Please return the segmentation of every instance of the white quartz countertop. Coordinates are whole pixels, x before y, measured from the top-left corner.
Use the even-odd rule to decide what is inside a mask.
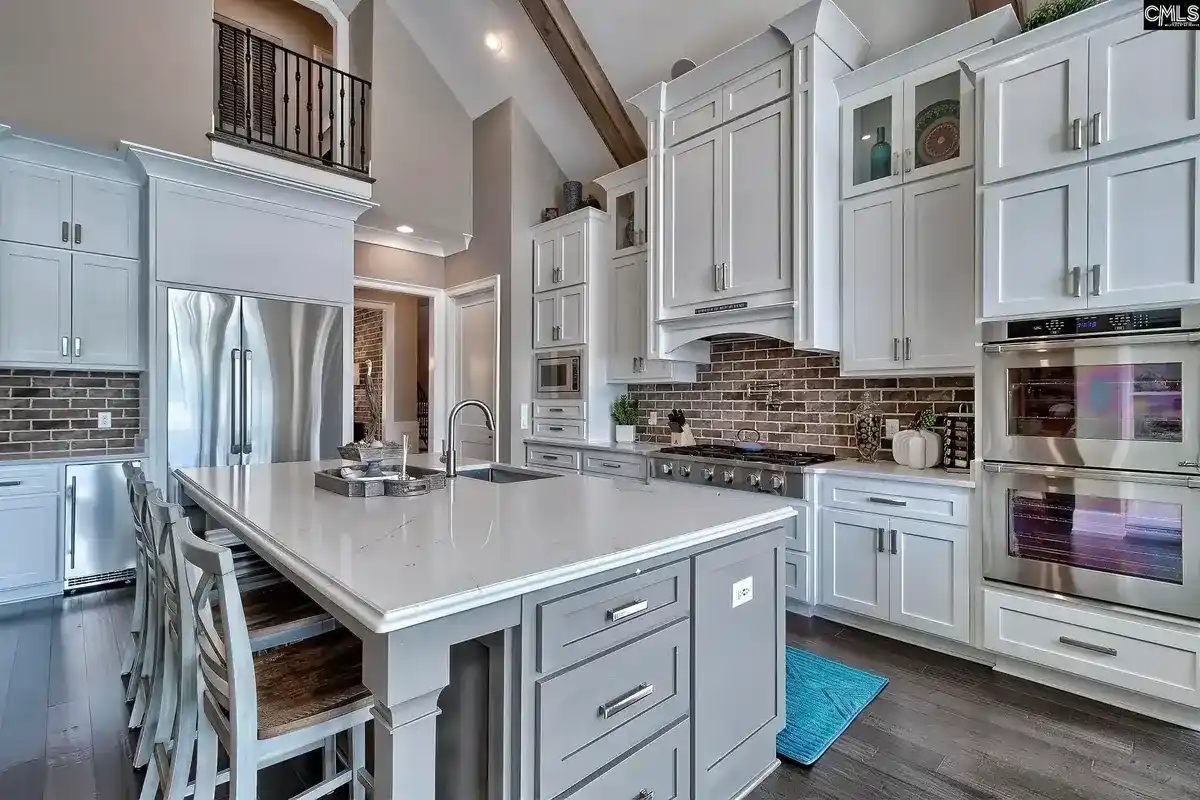
[[[805,471],[817,474],[826,473],[842,474],[859,477],[871,477],[974,489],[975,483],[970,474],[950,473],[936,467],[920,470],[906,467],[891,461],[885,462],[863,463],[853,460],[840,460],[806,467]]]
[[[648,455],[662,449],[665,445],[648,442],[620,443],[612,442],[575,442],[545,437],[531,437],[524,440],[526,444],[556,446],[584,450],[593,450]]]
[[[748,493],[657,482],[648,485],[575,475],[499,485],[460,476],[450,481],[447,488],[416,498],[347,498],[314,487],[313,470],[344,464],[334,461],[177,470],[176,474],[188,494],[260,552],[330,598],[372,632],[391,631],[700,544],[795,516],[795,510],[779,499]],[[415,465],[439,468],[436,456],[422,455],[409,460]]]

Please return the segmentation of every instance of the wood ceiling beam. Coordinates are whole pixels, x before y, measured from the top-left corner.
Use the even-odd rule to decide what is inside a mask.
[[[646,158],[646,149],[641,137],[566,5],[565,0],[519,0],[548,50],[558,65],[564,77],[620,168]]]

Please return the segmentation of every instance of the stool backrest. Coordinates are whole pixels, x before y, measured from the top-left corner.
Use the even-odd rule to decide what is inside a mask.
[[[201,682],[234,739],[256,738],[258,729],[255,677],[251,646],[231,551],[203,540],[190,531],[190,525],[174,527],[184,560],[194,571],[195,583],[192,587],[191,605],[193,609]],[[221,609],[219,630],[213,620],[212,597],[214,590]]]

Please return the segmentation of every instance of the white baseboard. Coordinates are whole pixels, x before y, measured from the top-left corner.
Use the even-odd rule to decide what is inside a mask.
[[[855,614],[826,606],[819,606],[814,610],[814,615],[843,625],[901,641],[920,647],[989,666],[994,666],[997,657],[990,652],[962,643]]]
[[[47,597],[60,596],[64,593],[64,586],[61,580],[37,585],[0,590],[0,605]]]

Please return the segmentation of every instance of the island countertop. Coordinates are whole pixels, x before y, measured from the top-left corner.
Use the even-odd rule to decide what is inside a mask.
[[[346,463],[330,461],[176,470],[182,489],[214,518],[244,538],[254,549],[333,599],[371,632],[388,632],[697,545],[794,516],[795,510],[778,499],[754,494],[659,482],[647,485],[578,475],[563,475],[519,483],[495,484],[460,476],[443,489],[416,498],[347,498],[314,487],[313,471]],[[440,467],[434,455],[422,455],[409,460],[416,466]]]

